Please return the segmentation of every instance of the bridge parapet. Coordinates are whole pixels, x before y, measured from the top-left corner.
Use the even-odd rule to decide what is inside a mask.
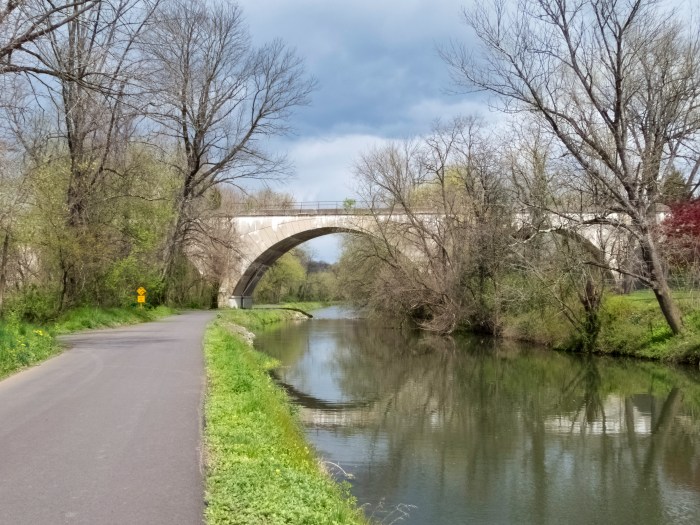
[[[235,216],[301,216],[332,215],[366,215],[374,211],[382,211],[383,209],[374,208],[370,203],[353,201],[317,201],[313,202],[295,202],[278,205],[264,205],[246,203],[242,203],[237,206],[238,210]]]

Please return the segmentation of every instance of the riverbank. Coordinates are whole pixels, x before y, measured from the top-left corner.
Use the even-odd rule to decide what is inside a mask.
[[[23,368],[37,364],[61,352],[62,347],[55,336],[92,328],[106,328],[151,321],[174,314],[176,310],[162,306],[153,308],[106,308],[82,307],[67,311],[53,322],[44,324],[33,324],[22,321],[10,314],[0,322],[0,379],[5,377]]]
[[[205,354],[208,384],[205,406],[206,488],[206,521],[208,525],[231,524],[362,524],[366,522],[350,496],[325,473],[306,441],[285,393],[274,384],[267,372],[276,365],[274,360],[252,348],[247,330],[259,330],[271,324],[301,317],[299,313],[287,310],[233,310],[220,313],[208,329],[205,338]]]
[[[314,317],[311,313],[312,311],[330,306],[334,303],[330,302],[311,301],[304,302],[287,302],[276,304],[270,304],[256,305],[252,308],[259,310],[289,310],[298,312],[303,314],[308,318]]]
[[[700,364],[700,291],[674,292],[674,296],[684,316],[685,330],[683,334],[674,336],[664,320],[653,293],[645,290],[624,295],[610,295],[605,298],[600,311],[601,328],[594,353],[602,355],[623,356],[679,363]],[[543,313],[539,311],[521,313],[507,317],[503,337],[533,342],[561,350],[571,350],[576,347],[575,335],[569,323],[556,311]]]

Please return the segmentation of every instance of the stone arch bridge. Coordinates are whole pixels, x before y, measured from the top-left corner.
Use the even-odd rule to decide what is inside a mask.
[[[238,238],[238,255],[228,274],[222,278],[218,301],[219,307],[252,308],[252,294],[257,284],[267,269],[281,256],[295,247],[314,238],[335,233],[356,233],[371,234],[372,225],[376,223],[375,217],[383,215],[389,220],[401,222],[407,220],[405,215],[396,212],[371,210],[366,207],[349,207],[340,202],[318,202],[314,203],[298,203],[278,208],[262,208],[247,210],[229,218]],[[554,214],[549,222],[554,230],[566,231],[599,252],[607,260],[614,259],[619,238],[612,227],[598,224],[581,224],[587,221],[586,216],[578,215],[575,221]],[[524,227],[530,216],[524,213],[517,216],[516,220]],[[423,215],[430,216],[435,214],[426,210]]]

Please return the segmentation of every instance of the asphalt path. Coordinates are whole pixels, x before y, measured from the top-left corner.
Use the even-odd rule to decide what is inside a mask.
[[[83,332],[63,339],[70,349],[42,364],[0,381],[0,525],[108,524],[202,524],[203,492],[201,440],[204,375],[202,340],[206,323],[214,316],[208,312],[192,312],[149,323],[114,329]]]

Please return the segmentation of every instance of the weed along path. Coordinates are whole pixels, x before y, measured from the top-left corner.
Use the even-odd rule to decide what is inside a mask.
[[[203,488],[201,450],[202,397],[205,380],[202,351],[202,342],[205,326],[215,315],[208,312],[193,312],[150,323],[67,336],[64,341],[71,349],[39,366],[29,369],[0,382],[0,523],[17,525],[70,524],[149,524],[195,524],[203,522]]]

